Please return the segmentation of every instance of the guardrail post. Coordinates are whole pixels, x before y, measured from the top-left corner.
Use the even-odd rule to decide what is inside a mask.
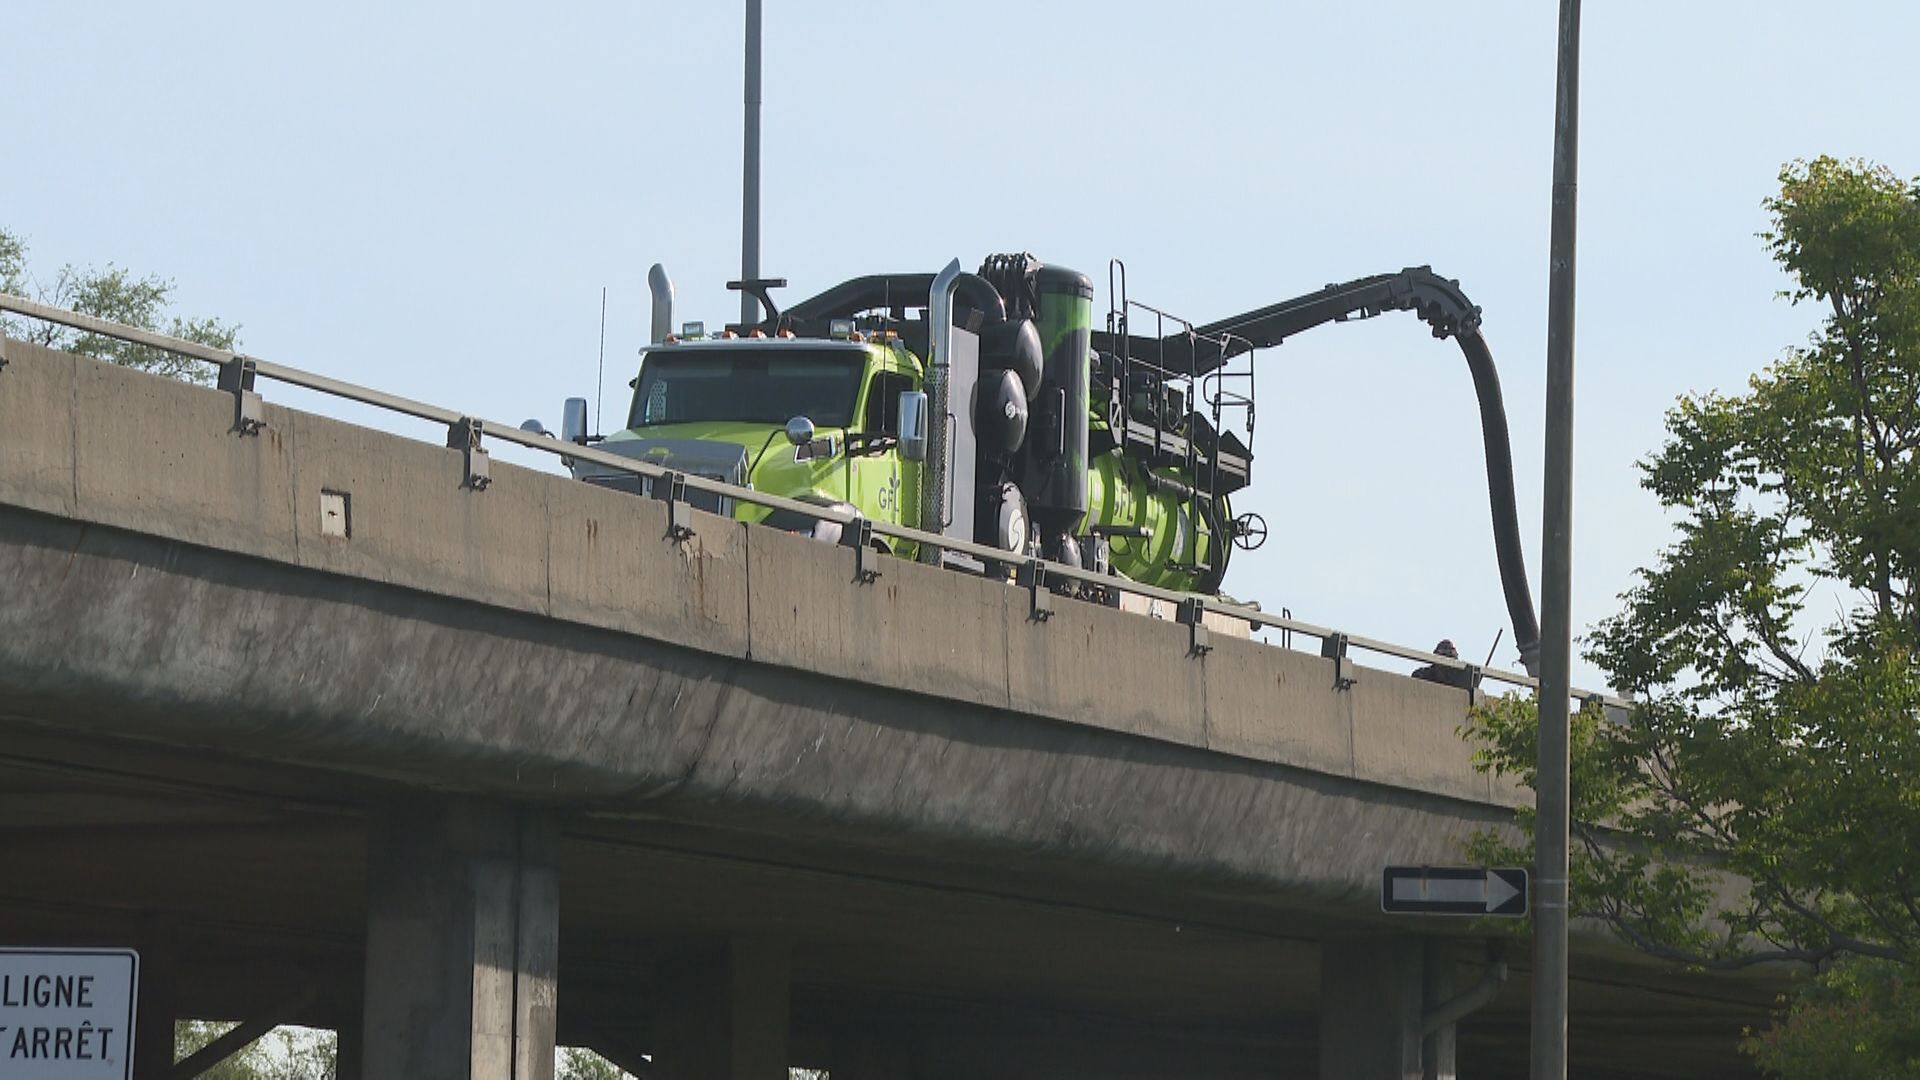
[[[1197,597],[1190,597],[1181,601],[1177,613],[1177,621],[1190,627],[1190,641],[1189,656],[1204,656],[1211,651],[1210,632],[1205,623],[1205,602]]]
[[[1481,703],[1483,695],[1480,688],[1483,675],[1482,665],[1468,664],[1464,666],[1469,709],[1475,707]]]
[[[1357,683],[1357,671],[1349,654],[1349,639],[1347,634],[1335,632],[1322,639],[1321,656],[1334,660],[1334,675],[1333,688],[1337,691],[1348,690]]]
[[[475,491],[483,490],[491,484],[488,464],[489,456],[481,444],[483,422],[470,417],[463,417],[449,426],[447,447],[463,450],[464,472],[463,486]]]
[[[235,417],[231,432],[242,436],[255,435],[265,426],[262,399],[254,389],[256,365],[252,359],[237,355],[221,364],[217,387],[233,395],[235,400]]]
[[[1044,622],[1051,618],[1053,613],[1051,592],[1045,584],[1046,574],[1045,563],[1039,559],[1029,559],[1017,572],[1017,583],[1028,589],[1030,596],[1030,621]]]
[[[874,532],[872,522],[863,518],[843,527],[840,544],[853,548],[855,569],[854,582],[861,584],[873,584],[881,575],[881,570],[871,561],[878,553],[873,550],[873,540]]]
[[[690,505],[686,503],[685,488],[685,475],[669,471],[654,479],[650,485],[653,498],[666,503],[669,517],[668,538],[676,542],[682,542],[694,536]]]

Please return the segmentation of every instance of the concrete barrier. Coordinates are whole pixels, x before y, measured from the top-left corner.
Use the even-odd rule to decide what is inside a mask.
[[[0,434],[5,446],[5,457],[0,459],[0,503],[50,513],[72,516],[76,511],[74,455],[76,442],[74,396],[75,369],[82,363],[79,358],[11,341],[0,340],[0,352],[9,362],[0,372]]]
[[[875,563],[882,575],[872,584],[856,583],[853,551],[759,526],[737,526],[747,530],[749,611],[752,660],[879,686],[1001,708],[1008,707],[1008,589],[978,580],[966,581],[967,588],[953,588],[960,574],[892,557]]]

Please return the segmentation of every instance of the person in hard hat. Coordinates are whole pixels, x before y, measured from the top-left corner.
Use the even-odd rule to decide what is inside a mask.
[[[1436,664],[1430,664],[1419,668],[1412,672],[1412,678],[1463,688],[1470,686],[1470,674],[1465,668]],[[1437,655],[1451,659],[1458,659],[1457,649],[1451,639],[1441,639],[1432,650]]]

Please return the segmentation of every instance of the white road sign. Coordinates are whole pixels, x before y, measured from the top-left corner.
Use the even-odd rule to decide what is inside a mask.
[[[128,949],[0,948],[0,1080],[130,1080],[138,966],[138,954]]]

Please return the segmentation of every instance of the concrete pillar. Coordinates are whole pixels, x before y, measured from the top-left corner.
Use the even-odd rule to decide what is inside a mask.
[[[789,948],[783,943],[732,938],[724,947],[683,957],[661,965],[654,1042],[654,1077],[658,1080],[787,1080],[791,964]]]
[[[336,971],[330,979],[331,988],[327,998],[327,1010],[332,1017],[335,1037],[335,1080],[362,1080],[364,1059],[365,959],[364,953],[351,968]]]
[[[1422,942],[1413,936],[1330,941],[1322,947],[1319,1028],[1319,1074],[1322,1080],[1423,1080],[1421,1023],[1424,995]]]
[[[836,1033],[833,1041],[830,1077],[834,1080],[912,1080],[917,1074],[914,1066],[912,1050],[907,1040],[898,1032],[859,1031]]]
[[[1425,1009],[1431,1010],[1453,998],[1456,992],[1457,951],[1450,942],[1429,938],[1424,944],[1423,973]],[[1450,1024],[1424,1037],[1422,1059],[1424,1080],[1456,1080],[1456,1025]]]
[[[336,1066],[334,1080],[363,1080],[364,1046],[362,1020],[359,1016],[343,1021],[336,1031]]]
[[[170,920],[156,916],[142,920],[137,948],[140,959],[133,1052],[136,1077],[164,1077],[170,1074],[175,1060],[175,1024],[178,1014],[175,987],[177,976],[177,946],[173,924]]]
[[[436,797],[388,807],[372,816],[368,844],[368,912],[364,1020],[360,1033],[364,1080],[553,1080],[558,930],[557,827],[552,815],[507,805]]]

